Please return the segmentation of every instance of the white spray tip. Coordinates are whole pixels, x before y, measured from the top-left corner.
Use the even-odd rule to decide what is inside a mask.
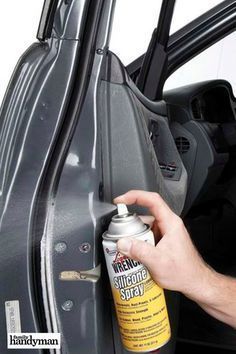
[[[118,214],[119,215],[123,215],[128,214],[128,210],[126,205],[124,204],[117,204]]]

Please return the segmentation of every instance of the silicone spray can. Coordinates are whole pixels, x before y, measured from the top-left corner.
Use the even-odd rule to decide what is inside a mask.
[[[124,237],[130,237],[154,244],[154,236],[149,226],[145,225],[137,215],[128,212],[126,205],[122,204],[118,204],[118,214],[112,217],[108,230],[103,235],[103,247],[115,305],[122,341],[124,346],[128,351],[139,352],[148,352],[153,351],[161,347],[169,341],[171,334],[169,321],[164,293],[163,289],[158,286],[152,279],[146,267],[139,262],[122,255],[117,250],[116,244],[118,240]]]

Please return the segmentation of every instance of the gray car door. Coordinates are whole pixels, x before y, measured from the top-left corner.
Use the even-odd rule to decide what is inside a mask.
[[[110,289],[101,248],[102,234],[115,210],[112,200],[116,196],[130,189],[141,189],[159,192],[175,212],[180,214],[184,205],[187,186],[187,175],[169,129],[167,110],[164,102],[152,101],[142,94],[130,78],[120,60],[108,50],[109,38],[115,4],[115,0],[45,0],[38,36],[39,41],[27,50],[18,63],[13,75],[0,112],[0,184],[1,188],[0,201],[0,296],[1,300],[0,315],[0,353],[7,353],[6,335],[7,331],[5,309],[8,303],[17,302],[20,312],[21,332],[60,332],[62,336],[62,347],[60,353],[122,354],[126,353],[122,346],[114,312]],[[178,318],[178,295],[168,291],[167,299],[172,329],[172,340],[159,353],[174,353]],[[144,213],[148,211],[134,208],[135,212]]]

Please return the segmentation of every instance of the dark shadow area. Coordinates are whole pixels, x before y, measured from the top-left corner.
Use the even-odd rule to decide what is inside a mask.
[[[176,350],[176,354],[197,354],[201,353],[212,354],[232,354],[236,352],[234,351],[228,350],[220,348],[211,348],[206,346],[190,344],[188,343],[182,343],[178,342],[177,345]]]
[[[232,204],[224,200],[215,200],[200,205],[193,208],[185,220],[186,225],[197,248],[205,260],[209,264],[220,273],[232,276],[236,276],[236,260],[235,256],[236,242],[236,209]],[[178,336],[180,340],[198,342],[207,345],[206,352],[203,346],[193,346],[186,344],[178,344],[177,354],[187,353],[192,354],[197,353],[230,353],[236,352],[236,331],[229,326],[213,318],[206,313],[196,304],[181,295],[180,308],[180,315]],[[222,349],[210,349],[214,346]],[[231,349],[232,351],[228,351],[222,348]]]

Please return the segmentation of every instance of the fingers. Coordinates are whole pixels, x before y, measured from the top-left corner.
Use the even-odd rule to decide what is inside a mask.
[[[117,244],[118,251],[132,259],[139,261],[147,267],[150,271],[151,272],[155,272],[158,251],[154,246],[146,242],[133,239],[126,238],[122,238],[124,239],[119,240]]]
[[[159,228],[158,225],[157,221],[155,220],[151,228],[154,235],[156,244],[158,243],[163,236],[161,233]]]
[[[152,228],[154,223],[155,219],[153,216],[143,215],[139,215],[139,217],[143,222],[144,223],[148,225]]]
[[[139,217],[143,222],[144,223],[150,226],[150,227],[153,232],[155,239],[156,245],[159,242],[162,237],[162,236],[159,229],[156,221],[154,217],[153,216],[149,216],[139,215]]]
[[[149,208],[150,212],[155,217],[158,226],[162,234],[166,233],[170,227],[173,227],[177,217],[168,206],[164,201],[159,194],[151,192],[142,191],[136,190],[132,190],[121,196],[114,199],[115,204],[119,203],[123,203],[127,205],[137,204],[138,205]]]

